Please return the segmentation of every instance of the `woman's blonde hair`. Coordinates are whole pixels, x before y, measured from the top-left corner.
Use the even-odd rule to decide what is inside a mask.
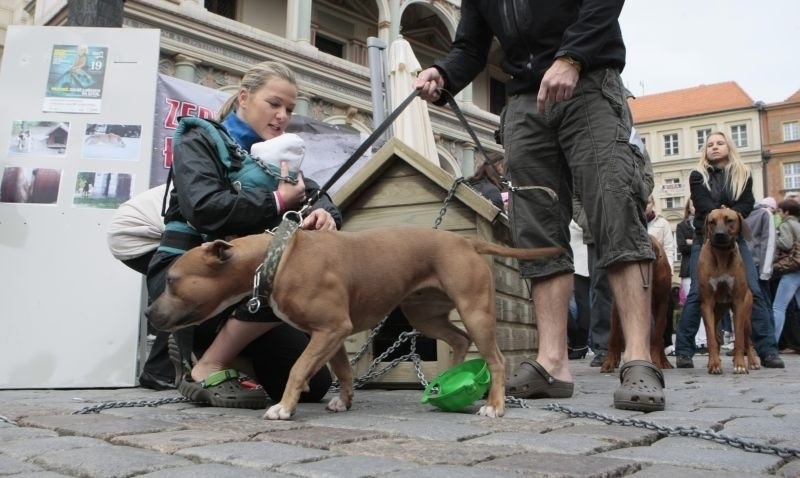
[[[244,75],[240,84],[240,91],[244,90],[252,93],[264,86],[269,80],[276,77],[286,81],[296,87],[297,83],[294,73],[286,66],[281,63],[273,61],[265,61],[252,66]],[[219,110],[216,118],[218,122],[222,120],[232,111],[235,111],[238,107],[238,92],[228,99]]]
[[[734,144],[731,141],[723,132],[714,132],[708,135],[707,140],[712,136],[717,135],[722,136],[728,147],[728,163],[725,167],[726,173],[726,186],[729,187],[734,199],[738,199],[744,190],[747,182],[751,175],[750,169],[744,163],[739,156]],[[710,189],[708,182],[709,181],[708,168],[712,166],[707,157],[708,148],[707,144],[703,147],[697,169],[703,177],[703,184]]]

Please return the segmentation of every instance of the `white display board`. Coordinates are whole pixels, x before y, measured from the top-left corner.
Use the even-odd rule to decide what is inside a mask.
[[[154,106],[159,50],[159,30],[136,29],[9,26],[0,71],[0,87],[4,100],[0,115],[0,322],[0,388],[67,388],[135,386],[141,335],[142,276],[110,256],[105,231],[119,203],[149,187]]]

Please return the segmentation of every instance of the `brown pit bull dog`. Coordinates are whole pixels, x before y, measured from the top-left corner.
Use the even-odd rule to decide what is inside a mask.
[[[650,351],[651,361],[658,367],[662,369],[673,368],[666,356],[664,349],[664,331],[666,327],[668,304],[672,280],[672,271],[665,251],[660,241],[651,235],[652,248],[657,258],[652,262],[651,299],[651,311],[653,324],[650,335]],[[612,302],[611,321],[608,349],[605,359],[601,367],[601,372],[612,372],[620,363],[621,354],[625,347],[624,337],[622,333],[619,315],[616,305]]]
[[[295,412],[300,393],[308,388],[308,380],[328,361],[340,383],[340,394],[328,403],[327,409],[338,412],[350,409],[354,395],[352,370],[343,344],[348,335],[372,328],[398,305],[412,326],[428,337],[444,340],[453,349],[453,364],[463,362],[471,339],[489,366],[492,382],[487,401],[478,414],[498,418],[504,415],[505,379],[505,360],[496,342],[494,288],[491,265],[480,254],[490,254],[521,259],[535,259],[562,253],[561,248],[515,249],[467,238],[451,232],[420,228],[391,228],[352,233],[297,230],[290,239],[277,267],[269,303],[274,312],[288,323],[310,334],[310,342],[293,367],[281,401],[266,411],[265,419],[289,419]],[[267,234],[257,234],[228,241],[216,240],[190,250],[174,262],[167,274],[167,290],[147,309],[147,316],[156,328],[170,331],[202,322],[251,295],[254,273],[264,260],[271,236]],[[466,329],[465,333],[447,319],[452,308],[457,309]]]
[[[708,369],[709,374],[722,374],[720,355],[720,343],[721,329],[717,329],[725,313],[730,309],[732,313],[736,333],[733,362],[735,374],[748,373],[748,369],[760,369],[760,361],[750,340],[753,297],[746,279],[745,268],[737,242],[738,235],[747,233],[742,216],[734,210],[725,208],[712,210],[708,215],[705,222],[705,239],[700,251],[697,274],[699,296],[701,303],[701,312],[707,335],[709,352]],[[747,365],[743,358],[747,353]]]

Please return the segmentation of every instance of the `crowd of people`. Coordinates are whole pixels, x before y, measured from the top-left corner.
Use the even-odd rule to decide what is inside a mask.
[[[505,154],[487,158],[468,183],[508,215],[516,247],[560,246],[565,252],[559,256],[520,262],[520,275],[530,283],[538,334],[538,354],[521,362],[507,379],[507,392],[517,398],[560,398],[572,396],[575,389],[569,363],[594,351],[591,365],[600,367],[607,349],[612,296],[619,311],[626,346],[613,403],[618,408],[649,412],[665,409],[664,376],[650,360],[650,299],[647,278],[654,256],[650,235],[661,240],[672,264],[681,253],[680,313],[674,347],[678,367],[691,367],[700,320],[696,274],[705,216],[713,209],[727,206],[746,217],[753,212],[752,176],[723,132],[711,134],[690,177],[691,195],[675,240],[668,221],[658,215],[652,194],[654,182],[649,156],[635,130],[620,72],[625,66],[625,47],[618,20],[624,2],[545,1],[517,2],[514,12],[504,11],[502,2],[461,1],[460,21],[449,53],[419,74],[414,84],[423,99],[442,106],[444,89],[456,95],[484,69],[495,37],[504,55],[509,100],[502,118],[500,142]],[[174,142],[174,187],[169,196],[164,235],[144,266],[151,302],[164,290],[168,267],[186,250],[212,238],[260,232],[277,224],[284,211],[298,209],[317,186],[307,177],[287,178],[285,170],[274,185],[260,168],[247,168],[255,159],[247,153],[254,144],[283,137],[297,99],[298,87],[292,71],[276,62],[255,65],[244,75],[241,88],[207,126],[239,145],[235,159],[221,157],[208,128],[190,129]],[[264,391],[274,399],[281,393],[289,368],[307,342],[306,336],[280,321],[267,306],[253,313],[239,303],[205,323],[177,335],[179,368],[171,369],[165,333],[159,333],[143,376],[157,378],[156,384],[176,383],[184,395],[222,406],[263,406]],[[764,367],[783,367],[777,344],[790,299],[800,296],[800,271],[782,275],[771,306],[770,246],[785,250],[800,239],[798,203],[786,198],[775,206],[779,214],[769,219],[782,224],[775,235],[749,245],[742,238],[738,245],[747,266],[747,279],[754,296],[753,339]],[[323,196],[301,226],[308,229],[338,229],[342,219],[335,205]],[[316,376],[305,398],[319,401],[332,381],[326,368]],[[497,177],[500,170],[516,187],[510,190]],[[253,177],[238,178],[241,169]]]

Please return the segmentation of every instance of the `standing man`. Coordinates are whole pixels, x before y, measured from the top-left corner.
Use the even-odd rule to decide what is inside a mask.
[[[615,407],[643,411],[664,410],[663,375],[649,360],[650,305],[649,280],[653,255],[643,210],[653,186],[652,169],[643,154],[643,146],[634,131],[620,72],[625,64],[625,49],[618,20],[623,0],[462,0],[460,22],[449,54],[419,74],[415,84],[423,99],[442,105],[441,87],[455,94],[484,69],[493,37],[497,38],[506,55],[502,67],[512,78],[505,84],[510,97],[503,126],[507,174],[513,183],[510,204],[513,237],[518,247],[559,246],[569,251],[569,227],[573,184],[582,198],[592,234],[597,242],[598,266],[606,269],[615,300],[619,307],[626,346],[620,373],[621,384],[614,393]],[[520,398],[560,398],[572,396],[574,387],[568,361],[566,335],[569,297],[573,287],[573,263],[570,251],[557,258],[520,262],[521,275],[530,279],[539,337],[538,358],[524,361],[508,382],[509,393]]]

